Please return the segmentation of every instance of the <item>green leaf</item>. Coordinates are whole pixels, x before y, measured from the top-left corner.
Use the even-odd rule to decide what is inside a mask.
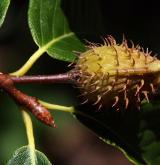
[[[10,0],[0,0],[0,28],[3,23],[8,9],[10,2]]]
[[[7,165],[23,165],[21,164],[30,165],[51,165],[50,161],[47,158],[43,153],[37,150],[35,150],[34,157],[34,159],[33,156],[32,157],[30,153],[31,153],[30,148],[28,146],[24,146],[16,150],[9,161],[8,161]],[[36,160],[36,161],[33,162],[33,159]]]
[[[70,29],[67,21],[64,15],[60,6],[60,0],[30,0],[28,16],[29,18],[29,25],[33,39],[40,48],[44,48],[49,55],[54,58],[66,61],[74,61],[76,57],[75,53],[72,51],[83,51],[85,50],[84,46],[79,40],[74,33],[72,33]]]
[[[97,109],[94,107],[89,105],[85,105],[77,107],[77,113],[75,115],[79,121],[89,128],[100,137],[103,141],[120,149],[126,156],[129,160],[135,164],[150,165],[155,165],[160,164],[160,107],[160,103],[155,101],[149,104],[145,103],[142,107],[141,111],[136,110],[133,106],[132,108],[117,113],[114,109],[103,109],[97,112]]]

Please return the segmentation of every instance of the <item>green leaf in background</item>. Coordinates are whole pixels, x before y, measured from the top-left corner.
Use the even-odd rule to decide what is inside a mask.
[[[12,158],[8,161],[7,165],[24,165],[22,164],[28,165],[52,165],[45,155],[41,152],[36,150],[35,153],[35,157],[34,159],[36,159],[36,163],[34,164],[32,163],[32,159],[34,158],[32,158],[30,154],[30,150],[28,146],[24,146],[16,150],[12,156]]]
[[[160,103],[154,101],[154,103],[147,103],[143,104],[141,111],[136,110],[136,108],[132,107],[126,111],[126,110],[121,112],[117,112],[112,109],[103,109],[97,112],[97,109],[94,107],[89,105],[85,105],[77,107],[77,111],[83,112],[75,114],[79,121],[90,129],[100,137],[103,141],[116,147],[120,149],[126,156],[129,160],[135,164],[142,165],[156,165],[160,164]]]
[[[0,28],[3,23],[8,9],[10,2],[10,0],[0,0]]]
[[[60,6],[60,0],[30,0],[28,16],[29,18],[29,26],[34,40],[39,47],[42,48],[46,49],[47,53],[52,57],[60,60],[69,61],[74,61],[75,57],[76,57],[73,51],[84,51],[84,46],[75,35],[75,34],[70,31],[68,23],[64,15]],[[56,43],[53,42],[56,40]]]

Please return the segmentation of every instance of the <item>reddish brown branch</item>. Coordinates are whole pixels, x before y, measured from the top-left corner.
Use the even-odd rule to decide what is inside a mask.
[[[1,88],[7,92],[18,104],[24,107],[28,110],[38,119],[42,122],[50,126],[55,127],[55,124],[53,118],[48,110],[38,102],[36,98],[34,97],[29,96],[17,89],[14,85],[14,83],[10,76],[6,74],[0,74],[0,88]]]
[[[19,77],[17,76],[13,76],[6,74],[1,73],[0,76],[0,88],[1,88],[7,92],[18,104],[24,107],[28,110],[38,119],[44,123],[50,126],[55,127],[55,124],[53,118],[48,110],[38,102],[36,98],[34,97],[29,96],[17,89],[14,85],[15,83],[26,84],[34,83],[37,84],[43,84],[62,83],[73,83],[77,76],[78,75],[74,72],[70,71],[71,72],[61,74],[53,75],[39,75],[23,76]]]
[[[60,83],[67,83],[71,82],[70,74],[68,73],[62,73],[64,74],[50,75],[39,75],[23,76],[20,77],[16,76],[10,76],[10,77],[14,83],[27,84],[33,83],[38,84],[45,84]]]

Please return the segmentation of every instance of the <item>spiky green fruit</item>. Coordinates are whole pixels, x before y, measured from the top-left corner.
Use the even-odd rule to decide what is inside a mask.
[[[122,44],[117,44],[113,37],[109,36],[106,40],[105,44],[100,46],[90,45],[90,49],[80,55],[78,60],[73,70],[72,75],[76,81],[77,85],[81,88],[82,94],[85,96],[86,100],[85,102],[89,102],[94,105],[98,105],[99,109],[103,106],[108,106],[116,107],[116,111],[121,107],[127,109],[129,104],[132,105],[136,105],[139,109],[139,106],[142,100],[145,99],[149,102],[149,97],[154,94],[159,84],[160,65],[160,61],[155,57],[151,56],[151,53],[147,50],[146,52],[139,46],[134,47],[133,43],[131,48],[128,47],[126,40],[123,40]]]

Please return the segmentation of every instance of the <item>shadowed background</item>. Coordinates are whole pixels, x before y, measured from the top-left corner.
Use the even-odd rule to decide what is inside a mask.
[[[71,28],[79,37],[83,41],[86,39],[93,42],[102,42],[101,37],[105,37],[109,34],[114,36],[121,43],[123,34],[129,39],[133,40],[133,42],[151,50],[156,53],[160,52],[159,40],[160,32],[160,23],[157,3],[153,1],[142,1],[134,0],[128,1],[100,0],[62,0],[62,6],[67,17]],[[114,165],[120,164],[127,165],[131,164],[120,152],[104,143],[100,140],[91,132],[70,115],[65,113],[52,111],[57,124],[57,129],[48,128],[33,118],[33,122],[35,133],[36,148],[45,153],[51,161],[53,163],[59,165]],[[16,1],[12,1],[4,24],[0,30],[0,65],[1,71],[6,73],[14,71],[23,65],[25,62],[37,48],[33,41],[28,28],[27,19],[27,13],[28,1],[24,0],[18,0]],[[15,104],[6,94],[1,92],[0,97],[0,164],[4,164],[11,156],[12,153],[18,148],[27,144],[27,141],[24,127],[20,112]],[[19,85],[17,86],[25,92],[46,101],[63,105],[77,105],[75,89],[72,86],[60,84],[61,85]],[[52,59],[46,54],[40,58],[29,72],[28,74],[50,74],[66,72],[69,68],[67,67],[68,63]]]

